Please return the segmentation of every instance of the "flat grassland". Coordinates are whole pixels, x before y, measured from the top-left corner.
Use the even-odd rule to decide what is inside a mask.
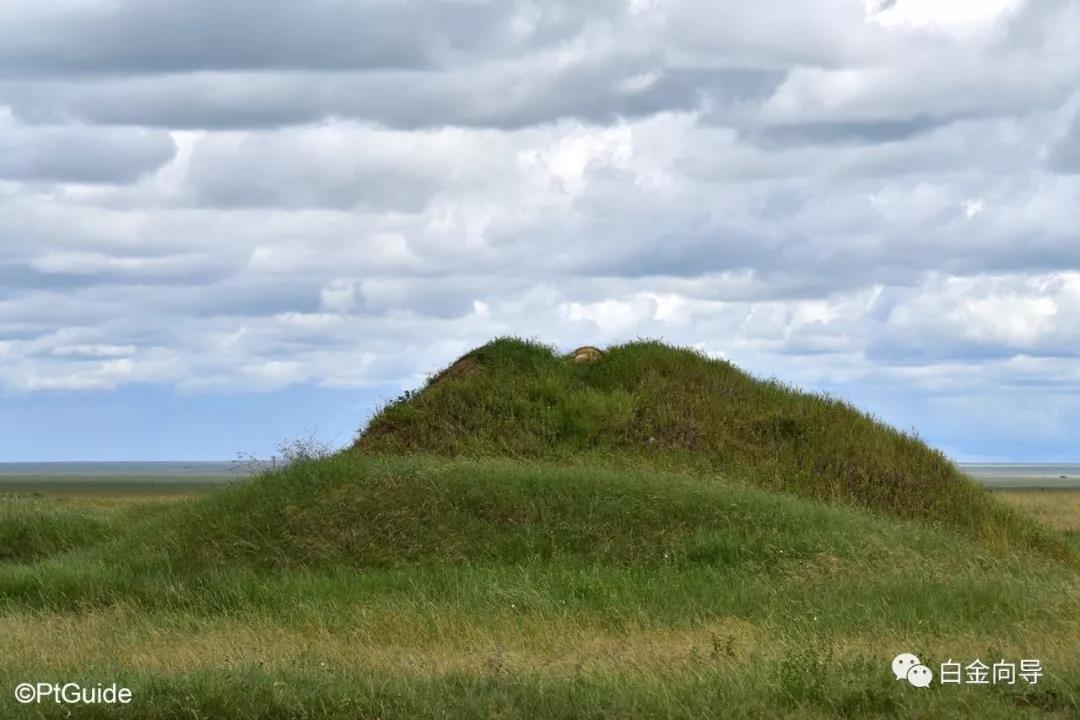
[[[995,496],[1000,498],[1044,525],[1061,531],[1076,541],[1080,541],[1080,490],[1005,490],[995,492]]]

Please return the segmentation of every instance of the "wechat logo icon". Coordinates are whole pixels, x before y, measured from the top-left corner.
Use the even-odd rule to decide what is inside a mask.
[[[892,670],[898,680],[905,679],[913,686],[921,688],[929,687],[933,678],[933,673],[927,666],[923,665],[915,655],[908,653],[903,653],[896,656],[891,663]]]

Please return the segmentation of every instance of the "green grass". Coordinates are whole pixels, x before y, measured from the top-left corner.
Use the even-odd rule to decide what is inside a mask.
[[[0,539],[10,550],[0,560],[0,717],[69,717],[66,705],[18,706],[10,691],[23,681],[121,682],[134,690],[135,702],[128,708],[79,708],[76,717],[189,718],[687,718],[1076,717],[1080,709],[1080,564],[1062,533],[1006,508],[913,438],[890,430],[836,402],[758,383],[728,366],[647,343],[613,350],[599,365],[575,367],[538,346],[503,341],[381,412],[352,451],[320,457],[304,453],[251,479],[197,497],[116,501],[9,497],[0,499]],[[947,659],[1041,658],[1047,675],[1037,686],[915,689],[892,678],[888,662],[900,651],[913,651],[932,666]],[[831,416],[842,428],[808,430],[794,442],[754,419]],[[669,408],[648,410],[640,398],[660,399],[654,378],[680,372],[706,396],[665,394]],[[824,448],[830,436],[872,444],[847,464]],[[893,490],[867,491],[862,473],[889,467]],[[837,474],[825,492],[813,484],[826,466]],[[684,399],[700,407],[685,410],[684,431],[673,426]],[[729,405],[723,430],[717,396]],[[944,500],[915,497],[935,487]]]
[[[169,509],[159,503],[147,502],[116,501],[116,495],[102,495],[99,490],[89,497],[94,500],[73,501],[70,497],[60,502],[54,502],[53,498],[37,493],[27,495],[14,493],[0,494],[0,562],[21,562],[42,559],[84,547],[102,544],[108,540],[123,536],[134,523]]]
[[[979,688],[932,690],[917,696],[882,677],[878,666],[865,662],[835,662],[828,658],[805,653],[788,662],[771,663],[761,674],[750,676],[722,662],[701,661],[692,671],[658,671],[648,676],[613,674],[597,677],[552,678],[533,673],[504,674],[492,669],[483,673],[453,674],[435,679],[408,678],[392,674],[361,674],[313,670],[270,673],[259,667],[238,667],[216,672],[207,671],[172,677],[130,673],[110,674],[132,690],[146,708],[124,712],[97,708],[78,715],[87,718],[138,717],[148,720],[183,717],[198,720],[221,718],[337,718],[396,717],[419,718],[635,718],[647,717],[688,718],[978,717],[995,718],[1072,717],[1071,710],[1054,691],[1038,691],[1022,688],[1003,690]],[[63,717],[55,706],[40,708],[43,717]]]
[[[154,497],[199,494],[222,486],[243,476],[223,476],[219,475],[193,476],[157,475],[136,476],[82,475],[71,477],[49,475],[39,476],[2,474],[0,478],[0,496],[10,496],[57,497],[69,499]]]

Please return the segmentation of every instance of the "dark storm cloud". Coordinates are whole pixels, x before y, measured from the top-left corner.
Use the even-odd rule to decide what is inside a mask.
[[[169,134],[158,131],[77,127],[11,127],[0,124],[0,179],[30,181],[92,183],[129,183],[165,164],[173,158],[176,148]]]

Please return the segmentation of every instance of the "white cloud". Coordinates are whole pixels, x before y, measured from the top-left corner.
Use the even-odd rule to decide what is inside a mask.
[[[43,273],[83,275],[100,275],[104,273],[115,272],[137,274],[186,274],[195,270],[204,269],[212,264],[211,258],[194,254],[139,257],[109,255],[102,253],[80,252],[47,252],[29,261],[28,266]]]
[[[944,2],[937,0],[898,0],[888,3],[882,10],[880,0],[866,0],[871,20],[886,27],[916,28],[964,34],[983,30],[1019,8],[1024,0],[951,0]]]

